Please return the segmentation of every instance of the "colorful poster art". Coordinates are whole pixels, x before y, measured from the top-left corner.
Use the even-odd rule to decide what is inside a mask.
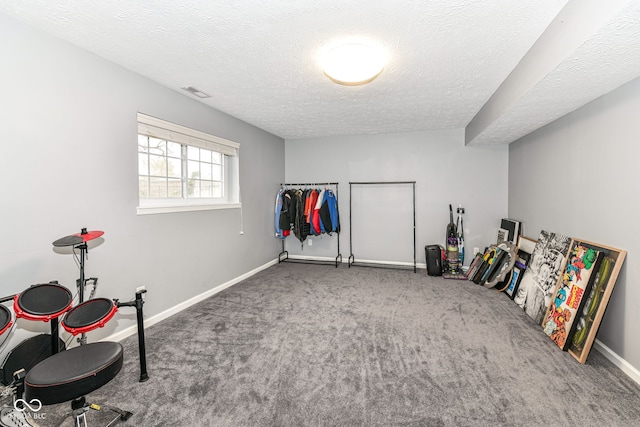
[[[545,334],[563,350],[567,349],[570,343],[577,324],[576,317],[580,313],[591,290],[593,280],[597,276],[593,272],[598,271],[601,253],[597,250],[576,243],[572,247],[569,257],[563,272],[552,302],[547,311],[543,324]]]
[[[529,263],[523,275],[515,295],[514,300],[537,324],[541,324],[551,301],[557,282],[565,263],[569,250],[571,242],[570,238],[561,234],[552,233],[542,230],[536,243]]]
[[[575,329],[568,352],[581,363],[585,363],[589,355],[600,325],[626,256],[626,251],[619,249],[589,242],[581,241],[581,243],[599,251],[603,255],[599,267],[595,270],[592,286],[581,312],[576,315]]]

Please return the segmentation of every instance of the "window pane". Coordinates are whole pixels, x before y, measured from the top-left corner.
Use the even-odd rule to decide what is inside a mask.
[[[138,135],[138,151],[141,152],[148,152],[148,137],[144,135]]]
[[[222,157],[221,153],[216,152],[212,152],[212,162],[214,163],[221,164],[222,162]]]
[[[188,197],[194,198],[198,198],[200,193],[200,181],[196,179],[190,179],[188,182],[187,189],[188,193]]]
[[[149,155],[150,169],[150,175],[155,176],[167,176],[167,168],[166,157],[153,155]]]
[[[181,179],[169,179],[168,182],[168,197],[171,198],[182,198],[182,183]]]
[[[212,165],[208,163],[201,163],[200,165],[201,179],[206,180],[211,180],[212,178]]]
[[[217,198],[219,198],[223,196],[222,187],[222,183],[218,182],[213,182],[212,185],[212,197]]]
[[[149,137],[149,148],[151,153],[153,154],[162,155],[166,155],[166,141],[151,137]]]
[[[196,161],[190,161],[192,160],[188,161],[188,178],[192,179],[201,177],[200,176],[200,171],[199,166],[200,168],[200,163]]]
[[[147,177],[139,177],[139,195],[140,199],[149,198],[149,178]]]
[[[199,151],[200,149],[196,147],[193,147],[189,146],[187,150],[188,152],[188,159],[191,160],[199,160]]]
[[[150,178],[150,198],[167,198],[167,178]]]
[[[180,159],[170,158],[168,158],[168,168],[167,175],[172,178],[181,178],[182,176],[182,163]]]
[[[212,161],[212,153],[210,150],[200,149],[200,161],[205,162],[211,163]]]
[[[201,181],[200,186],[201,184],[201,197],[204,198],[212,198],[213,196],[212,183],[211,181]]]
[[[220,165],[212,165],[212,177],[211,179],[215,181],[222,181],[222,166]]]
[[[138,157],[139,163],[139,175],[149,175],[149,162],[148,155],[144,153],[139,153]]]
[[[181,158],[182,154],[181,153],[181,144],[169,141],[167,141],[167,152],[168,156],[172,157]]]

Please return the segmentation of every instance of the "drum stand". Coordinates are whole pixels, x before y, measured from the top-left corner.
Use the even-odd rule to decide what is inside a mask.
[[[90,300],[97,287],[97,277],[85,279],[85,259],[88,258],[88,247],[87,242],[103,235],[104,231],[88,231],[83,227],[79,233],[64,237],[53,242],[54,247],[72,246],[72,248],[80,250],[79,263],[80,276],[76,283],[78,288],[79,304],[82,304],[85,300],[85,288],[88,282],[93,281],[93,289]],[[142,296],[146,290],[136,292],[134,301],[120,303],[116,298],[114,301],[118,307],[136,307],[137,319],[140,360],[141,373],[140,376],[140,382],[144,382],[149,378],[146,369],[146,352],[144,338],[144,331],[142,307],[144,302]],[[58,323],[56,318],[55,327],[53,320],[51,326],[52,330],[51,335],[58,337]],[[86,345],[86,335],[83,331],[78,339],[80,345]]]
[[[96,291],[98,278],[94,277],[89,278],[85,278],[85,259],[88,258],[88,247],[86,242],[73,247],[79,249],[80,253],[79,260],[80,258],[80,277],[76,281],[76,283],[78,290],[79,305],[85,301],[85,288],[88,282],[93,282],[93,290],[90,299]],[[80,345],[84,345],[87,341],[86,334],[83,332],[77,340]]]
[[[26,375],[24,367],[13,374],[13,382],[4,388],[2,396],[3,402],[10,394],[12,397],[12,406],[2,406],[1,410],[0,423],[1,426],[19,427],[38,427],[39,425],[31,418],[31,414],[27,415],[25,413],[24,400],[18,400],[24,394],[24,379]]]
[[[85,279],[85,259],[88,258],[88,247],[87,242],[103,235],[104,231],[87,231],[87,229],[83,227],[80,233],[73,234],[59,239],[53,242],[53,247],[61,247],[72,246],[75,256],[75,250],[78,249],[80,250],[79,262],[80,266],[80,277],[76,282],[78,288],[79,304],[83,303],[85,299],[85,287],[89,281],[93,281],[93,289],[92,296],[96,289],[97,285],[97,278],[93,278]],[[86,337],[84,333],[78,338],[78,342],[82,345],[86,344]]]
[[[134,301],[123,303],[119,302],[116,298],[114,301],[118,307],[135,307],[137,316],[137,327],[139,351],[140,369],[140,382],[146,382],[149,378],[146,366],[146,353],[144,332],[143,313],[143,308],[144,301],[142,297],[142,293],[146,293],[146,289],[144,289],[136,292]]]
[[[72,411],[66,414],[64,418],[65,420],[68,416],[72,416],[76,419],[75,426],[78,427],[87,427],[86,413],[91,409],[99,411],[102,410],[107,410],[117,413],[116,417],[111,420],[105,427],[109,427],[118,421],[126,421],[133,415],[130,411],[125,411],[119,408],[110,406],[103,406],[87,402],[84,396],[72,401]]]

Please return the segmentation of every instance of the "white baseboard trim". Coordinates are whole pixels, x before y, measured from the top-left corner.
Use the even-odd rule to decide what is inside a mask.
[[[162,312],[144,319],[144,327],[145,329],[186,309],[193,305],[234,285],[256,274],[261,271],[278,263],[277,258],[240,276],[193,297]],[[132,335],[137,334],[137,325],[133,325],[100,340],[101,341],[120,341]]]
[[[637,383],[640,384],[640,371],[630,364],[628,362],[602,343],[602,342],[596,339],[594,343],[594,348],[602,354],[616,366]]]

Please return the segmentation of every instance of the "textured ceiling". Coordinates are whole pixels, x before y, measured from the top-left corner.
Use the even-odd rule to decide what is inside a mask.
[[[394,2],[375,0],[329,0],[315,1],[267,0],[224,2],[189,0],[178,2],[171,0],[104,0],[98,1],[2,0],[0,11],[176,90],[191,85],[212,96],[202,102],[284,138],[289,139],[322,136],[381,133],[466,127],[504,82],[566,4],[568,0],[411,0]],[[468,144],[507,143],[640,75],[639,9],[633,3],[629,2],[579,43],[577,48],[535,80],[522,94],[512,97],[506,108],[481,126]],[[323,49],[340,39],[366,39],[385,48],[390,60],[382,74],[369,85],[352,87],[337,85],[324,76],[317,61]],[[611,67],[595,66],[604,55]]]

